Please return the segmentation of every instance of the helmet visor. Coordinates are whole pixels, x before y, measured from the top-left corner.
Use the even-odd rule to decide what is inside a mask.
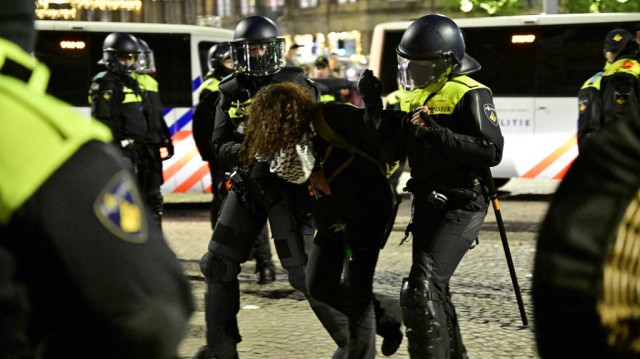
[[[153,51],[147,51],[139,55],[136,66],[136,72],[143,74],[150,74],[156,72],[155,64],[154,55]]]
[[[422,89],[432,84],[439,82],[443,76],[447,74],[449,69],[452,65],[452,60],[450,56],[445,56],[431,59],[413,60],[398,56],[398,74],[402,87],[407,90],[412,90],[418,88]]]
[[[234,69],[238,72],[254,76],[262,76],[272,74],[277,72],[284,67],[285,42],[284,39],[277,38],[267,40],[260,42],[243,42],[231,43],[231,57]]]

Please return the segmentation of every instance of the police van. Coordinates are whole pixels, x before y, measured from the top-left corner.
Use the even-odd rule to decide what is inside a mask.
[[[501,164],[491,170],[501,184],[514,177],[529,178],[561,179],[578,154],[576,138],[578,111],[577,93],[585,81],[604,67],[603,47],[605,35],[614,28],[624,28],[631,32],[640,24],[640,13],[540,15],[453,19],[463,31],[466,44],[466,52],[480,62],[482,69],[470,76],[489,87],[493,93],[500,125],[505,139],[504,156]],[[404,31],[412,22],[408,21],[383,23],[376,26],[373,33],[370,54],[370,68],[384,83],[385,89],[390,92],[398,88],[396,48]]]
[[[51,76],[48,93],[69,103],[84,113],[89,114],[88,91],[93,75],[106,69],[96,63],[102,58],[102,46],[104,38],[111,32],[126,32],[146,41],[154,52],[160,96],[164,106],[164,116],[171,132],[175,150],[174,157],[164,162],[164,172],[165,182],[162,188],[162,193],[181,192],[190,192],[201,193],[211,191],[211,181],[207,164],[201,160],[193,139],[191,129],[194,108],[199,100],[196,92],[208,70],[207,53],[212,45],[222,42],[230,41],[233,37],[233,30],[201,26],[136,23],[118,23],[39,20],[35,24],[37,32],[35,56],[50,68]]]

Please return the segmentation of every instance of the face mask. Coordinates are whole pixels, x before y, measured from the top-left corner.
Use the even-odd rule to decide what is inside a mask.
[[[312,143],[306,134],[300,143],[291,144],[287,147],[276,152],[270,164],[270,172],[275,173],[278,177],[291,183],[300,184],[304,183],[309,177],[314,167],[315,159],[313,152]]]

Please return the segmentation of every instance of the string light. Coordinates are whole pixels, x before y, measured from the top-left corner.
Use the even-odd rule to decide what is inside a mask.
[[[41,19],[75,19],[79,9],[88,10],[115,10],[140,11],[142,6],[141,0],[36,0],[36,16]]]

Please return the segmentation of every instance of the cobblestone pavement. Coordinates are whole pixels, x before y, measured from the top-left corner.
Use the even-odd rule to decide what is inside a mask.
[[[502,196],[500,202],[510,247],[530,326],[523,327],[493,211],[490,209],[480,235],[480,244],[468,252],[452,279],[451,290],[460,322],[464,342],[470,359],[515,359],[538,358],[534,343],[531,296],[531,277],[537,230],[548,206],[548,201],[556,183],[546,183],[520,192],[522,184],[508,184],[504,187],[511,191],[510,196]],[[238,319],[243,340],[238,347],[241,359],[266,358],[315,359],[330,358],[336,346],[309,308],[303,296],[289,286],[285,272],[279,267],[275,284],[257,285],[253,262],[243,264],[240,277],[241,307]],[[198,266],[199,259],[206,250],[211,232],[206,204],[195,205],[167,204],[163,227],[169,244],[175,251],[192,283],[196,306],[189,330],[179,349],[180,358],[190,358],[205,341],[204,312],[203,306],[204,282]],[[399,244],[409,219],[409,200],[403,202],[392,234],[380,257],[376,273],[375,291],[398,296],[402,279],[410,268],[411,243]],[[405,340],[396,354],[389,358],[408,358]],[[378,349],[382,338],[377,337]]]

